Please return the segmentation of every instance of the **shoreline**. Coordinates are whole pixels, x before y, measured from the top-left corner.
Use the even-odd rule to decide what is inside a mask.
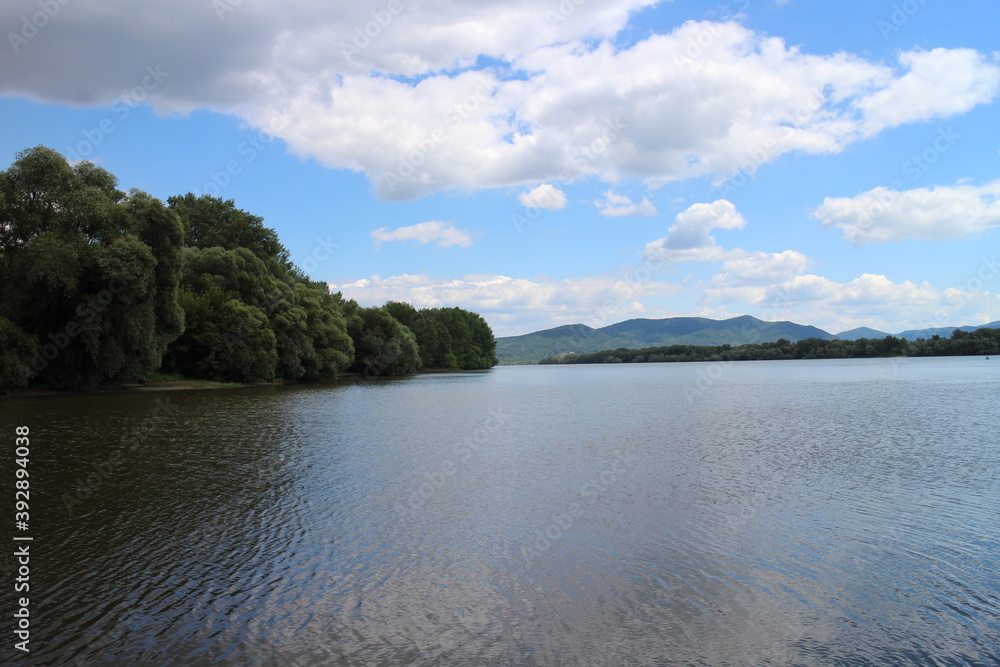
[[[127,383],[112,385],[103,385],[82,389],[52,389],[40,387],[12,388],[0,391],[0,399],[92,395],[147,393],[145,392],[238,389],[262,387],[322,385],[327,383],[363,379],[362,373],[344,373],[326,381],[316,382],[279,382],[229,383],[190,379],[165,382],[151,382],[147,384]],[[384,379],[402,377],[413,375],[459,372],[482,372],[481,370],[467,371],[460,369],[442,369],[431,368],[420,370],[410,374],[394,376],[381,376],[374,379]]]
[[[0,399],[12,398],[92,395],[115,394],[126,394],[165,391],[175,391],[233,389],[268,386],[280,386],[285,383],[271,382],[245,384],[229,384],[219,383],[215,385],[198,386],[194,385],[162,385],[154,383],[145,385],[139,384],[128,384],[99,386],[85,389],[68,389],[64,390],[32,387],[10,389],[0,393]]]

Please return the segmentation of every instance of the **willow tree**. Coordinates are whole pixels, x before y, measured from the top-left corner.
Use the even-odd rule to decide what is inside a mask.
[[[276,232],[263,225],[263,219],[235,207],[234,201],[189,194],[170,198],[171,209],[177,212],[185,228],[186,260],[181,283],[181,301],[186,312],[187,330],[171,347],[164,367],[191,377],[244,381],[259,380],[327,380],[347,369],[355,355],[337,297],[329,293],[325,285],[311,281],[288,260],[288,253],[278,240]]]
[[[355,357],[351,370],[360,374],[369,379],[385,375],[396,375],[410,373],[420,369],[421,365],[420,353],[413,331],[398,321],[385,307],[360,307],[353,301],[345,302],[347,330],[354,343]]]
[[[72,166],[57,152],[41,146],[21,152],[10,168],[0,173],[0,336],[15,344],[5,347],[0,364],[0,384],[22,386],[29,377],[58,388],[88,386],[110,379],[138,379],[158,368],[166,346],[183,331],[183,317],[175,296],[181,267],[183,233],[179,219],[159,201],[140,191],[120,192],[115,176],[87,161]]]

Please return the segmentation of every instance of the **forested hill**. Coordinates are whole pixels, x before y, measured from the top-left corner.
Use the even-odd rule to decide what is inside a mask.
[[[501,364],[536,363],[543,359],[566,354],[582,354],[623,349],[631,350],[678,345],[705,347],[769,343],[784,339],[792,343],[813,338],[821,340],[879,340],[891,335],[867,327],[857,328],[834,335],[815,327],[788,322],[766,322],[747,315],[723,320],[693,317],[681,317],[661,319],[634,319],[596,329],[580,324],[563,326],[520,336],[497,338],[497,353]],[[956,330],[968,333],[981,329],[1000,328],[999,321],[977,326],[943,327],[904,331],[893,336],[911,341],[920,339],[947,338]]]
[[[675,345],[636,349],[623,348],[583,354],[563,354],[540,360],[540,364],[648,363],[667,362],[808,359],[871,358],[878,357],[911,356],[1000,355],[1000,328],[982,327],[971,332],[955,329],[949,339],[933,334],[931,338],[912,341],[890,335],[881,339],[833,340],[813,338],[793,342],[786,339],[759,344],[707,346]]]
[[[416,309],[408,304],[391,302],[381,307],[362,307],[312,280],[293,264],[274,230],[264,226],[262,218],[235,207],[234,201],[190,194],[169,198],[166,204],[141,191],[121,192],[112,173],[85,161],[71,166],[61,155],[43,146],[19,153],[13,166],[0,173],[0,389],[38,383],[57,388],[87,387],[101,383],[141,381],[158,372],[193,378],[233,382],[323,380],[350,371],[369,377],[407,373],[423,368],[484,369],[497,364],[493,332],[480,315],[457,308]]]
[[[634,319],[596,329],[581,324],[564,326],[514,337],[497,338],[497,354],[502,364],[534,363],[544,358],[565,353],[585,353],[620,348],[637,349],[645,347],[671,345],[715,345],[771,342],[783,338],[794,341],[810,338],[832,339],[834,336],[818,328],[789,322],[766,322],[750,316],[742,316],[723,320],[694,317],[681,317],[661,319]]]

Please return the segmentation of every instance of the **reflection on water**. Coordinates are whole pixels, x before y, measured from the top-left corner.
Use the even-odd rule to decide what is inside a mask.
[[[432,375],[369,383],[0,401],[4,434],[19,422],[31,425],[34,550],[32,664],[678,664],[993,664],[1000,653],[1000,414],[1000,366],[972,358],[814,361],[499,368],[487,373]]]

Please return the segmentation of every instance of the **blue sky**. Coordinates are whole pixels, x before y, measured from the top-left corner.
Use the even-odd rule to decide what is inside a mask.
[[[749,315],[816,325],[834,333],[862,325],[889,331],[1000,320],[1000,275],[995,230],[1000,224],[1000,5],[994,1],[946,3],[937,1],[812,3],[801,0],[745,0],[727,3],[634,0],[564,0],[560,2],[465,2],[388,0],[333,7],[282,4],[268,0],[209,0],[152,3],[12,1],[0,8],[0,164],[7,166],[20,150],[40,144],[105,167],[129,187],[163,198],[190,191],[221,196],[264,218],[310,275],[368,306],[401,299],[422,307],[458,305],[482,313],[500,336],[579,322],[597,327],[634,317]]]

